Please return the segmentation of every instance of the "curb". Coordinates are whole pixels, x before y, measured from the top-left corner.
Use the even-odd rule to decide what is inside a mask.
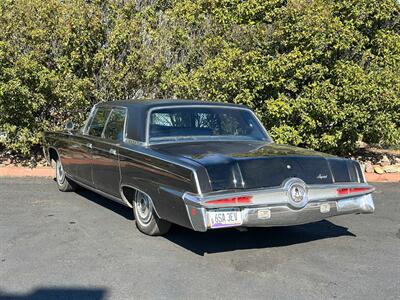
[[[389,173],[383,174],[369,173],[365,173],[365,177],[368,182],[400,182],[400,173]]]
[[[26,167],[1,167],[0,170],[0,177],[50,177],[54,178],[55,176],[55,172],[53,168],[47,167],[30,168]]]
[[[53,168],[49,167],[40,167],[31,169],[27,167],[0,167],[0,177],[49,177],[54,178],[55,172]],[[369,173],[365,173],[365,177],[368,182],[400,182],[400,173],[389,173],[383,174]]]

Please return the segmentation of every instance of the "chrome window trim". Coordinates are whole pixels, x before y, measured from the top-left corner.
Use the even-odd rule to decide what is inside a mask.
[[[119,142],[126,142],[127,136],[127,131],[128,113],[128,109],[126,106],[116,105],[102,106],[98,107],[101,102],[96,104],[95,104],[91,110],[87,119],[84,131],[83,130],[83,135],[94,138],[99,138],[103,140],[105,140],[103,134],[104,136],[104,131],[108,124],[109,119],[113,110],[118,109],[124,110],[125,112],[125,117],[123,133],[123,140]],[[108,116],[104,127],[101,136],[99,137],[91,135],[90,136],[88,132],[92,123],[94,117],[97,111],[100,107],[110,108],[111,110]]]
[[[86,121],[85,122],[84,130],[82,132],[83,135],[88,135],[88,130],[92,122],[94,114],[97,109],[97,104],[95,104],[90,111],[90,112],[88,116]]]
[[[105,139],[104,136],[104,132],[107,126],[111,115],[114,110],[112,107],[108,115],[105,123],[101,134],[100,137],[101,139]]]
[[[128,111],[126,107],[120,106],[113,106],[109,114],[104,127],[100,138],[104,140],[108,140],[118,142],[123,142],[126,138],[126,132]],[[125,116],[124,117],[123,137],[121,141],[117,140],[106,139],[104,136],[105,131],[107,127],[112,113],[117,110],[124,111]]]
[[[268,141],[259,140],[241,139],[223,139],[219,140],[217,139],[213,139],[201,138],[203,139],[189,140],[174,140],[154,142],[148,144],[144,143],[142,143],[146,146],[158,145],[167,144],[176,144],[180,143],[197,142],[214,142],[218,141],[229,142],[264,142],[271,143]]]
[[[331,176],[332,180],[333,181],[331,182],[335,184],[336,182],[336,180],[333,174],[332,169],[330,162],[330,160],[326,158],[325,159],[328,165],[329,172]]]
[[[197,104],[189,105],[181,104],[179,105],[172,105],[157,107],[150,108],[147,113],[146,120],[145,146],[147,146],[165,143],[166,142],[156,142],[150,143],[150,119],[151,113],[157,110],[176,108],[200,108],[204,107],[209,108],[225,108],[233,109],[242,110],[250,112],[253,116],[267,139],[265,141],[273,144],[273,140],[268,133],[264,126],[254,112],[254,111],[249,108],[245,107],[241,107],[225,105],[207,105]],[[187,141],[173,141],[172,143],[185,142],[189,142]],[[216,140],[210,139],[212,142]],[[242,139],[237,141],[243,141]],[[171,141],[167,142],[171,143]],[[248,141],[250,140],[245,140]]]
[[[99,138],[101,139],[104,131],[104,129],[108,121],[110,115],[113,109],[113,107],[112,106],[106,107],[108,106],[102,106],[98,107],[97,104],[94,106],[93,117],[91,114],[90,117],[91,117],[90,124],[86,129],[85,135],[90,136],[88,137]],[[96,136],[89,134],[89,131],[97,112],[102,107],[107,109],[108,107],[110,110],[110,111],[107,117],[104,127],[100,136]]]

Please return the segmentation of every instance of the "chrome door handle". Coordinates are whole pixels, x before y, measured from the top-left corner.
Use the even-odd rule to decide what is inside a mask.
[[[92,149],[92,143],[87,143],[86,146],[87,147],[91,149]]]
[[[113,155],[117,155],[117,153],[116,149],[111,148],[109,151],[109,153]]]

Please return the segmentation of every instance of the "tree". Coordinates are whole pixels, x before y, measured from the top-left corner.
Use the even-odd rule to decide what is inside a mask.
[[[60,129],[66,120],[82,121],[88,109],[96,102],[123,99],[167,97],[192,98],[245,104],[254,109],[277,142],[293,144],[330,152],[344,154],[354,151],[358,140],[387,146],[398,144],[400,135],[400,5],[394,0],[374,2],[363,0],[284,0],[146,0],[70,1],[6,0],[0,3],[0,130],[4,133],[0,142],[4,148],[25,154],[41,143],[41,136],[45,130]]]

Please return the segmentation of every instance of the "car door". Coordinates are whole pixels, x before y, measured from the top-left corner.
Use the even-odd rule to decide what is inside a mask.
[[[85,136],[81,134],[77,134],[73,139],[72,144],[73,142],[73,153],[72,158],[74,163],[75,177],[81,182],[87,185],[93,186],[92,175],[92,171],[91,162],[92,158],[91,147],[92,141]]]
[[[108,118],[107,122],[100,139],[93,142],[92,155],[93,155],[92,164],[93,181],[95,188],[113,196],[120,197],[120,192],[119,190],[121,177],[120,172],[118,156],[118,146],[123,140],[126,118],[126,108],[113,108]]]
[[[79,181],[85,184],[94,187],[93,176],[93,146],[96,141],[101,138],[102,133],[109,115],[111,111],[111,107],[97,107],[93,112],[89,118],[87,126],[80,135],[76,135],[76,140],[77,148],[75,152],[76,160],[77,160],[76,167],[76,175]]]
[[[68,175],[82,183],[88,185],[92,185],[91,164],[91,150],[90,148],[91,142],[85,134],[94,116],[95,110],[95,106],[91,111],[83,127],[79,129],[74,131],[73,134],[69,135],[69,139],[68,143],[69,151],[68,161],[69,169],[66,171]]]

